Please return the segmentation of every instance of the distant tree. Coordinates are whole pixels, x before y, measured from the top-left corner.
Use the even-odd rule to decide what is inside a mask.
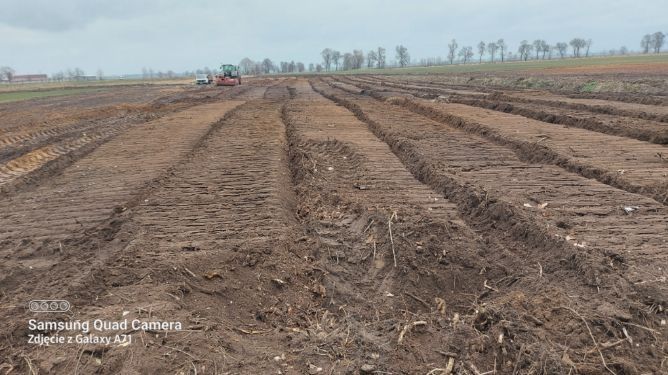
[[[564,58],[567,52],[568,44],[564,42],[559,42],[555,44],[555,47],[559,54],[561,58]]]
[[[250,74],[251,70],[253,69],[254,63],[250,58],[246,57],[240,61],[239,65],[240,69],[242,72],[242,74]]]
[[[536,53],[536,57],[537,61],[539,59],[539,55],[542,51],[542,46],[545,41],[538,39],[533,41],[533,49],[534,49]]]
[[[584,39],[580,38],[575,38],[571,40],[569,44],[570,44],[573,50],[573,56],[576,57],[580,57],[581,55],[581,49],[585,47],[587,42]]]
[[[487,50],[491,58],[491,62],[494,62],[494,58],[496,53],[498,49],[498,46],[496,42],[489,42],[487,45]]]
[[[386,63],[386,52],[385,48],[381,47],[377,47],[377,67],[380,68],[384,68]]]
[[[662,32],[659,31],[652,34],[651,39],[651,45],[654,50],[655,53],[659,53],[665,42],[666,35]]]
[[[585,57],[588,57],[589,55],[590,48],[592,44],[592,39],[587,39],[585,42]]]
[[[316,72],[320,73],[321,72],[323,71],[323,66],[321,64],[317,64],[316,67]]]
[[[458,47],[458,45],[455,39],[452,39],[450,43],[448,45],[448,59],[451,65],[453,62],[455,58],[456,51]]]
[[[375,50],[370,50],[367,54],[366,60],[367,62],[367,68],[373,68],[377,60],[377,54]]]
[[[332,55],[333,51],[329,48],[326,48],[321,51],[321,55],[323,60],[323,64],[326,71],[330,71],[332,63]]]
[[[541,40],[541,42],[539,48],[542,53],[542,59],[545,59],[546,54],[549,54],[549,58],[551,59],[552,53],[552,48],[545,40]]]
[[[628,54],[628,48],[626,46],[622,46],[621,48],[620,46],[619,53],[620,55],[624,55]]]
[[[641,40],[641,44],[642,52],[645,54],[649,53],[650,48],[652,45],[652,35],[648,34],[647,34],[643,36]]]
[[[342,55],[339,51],[334,50],[333,52],[332,50],[332,61],[335,66],[335,69],[338,70],[339,64],[343,56]]]
[[[76,78],[77,76],[77,79],[81,79],[85,74],[84,70],[78,67],[76,67],[75,69],[74,67],[73,74]]]
[[[297,62],[296,66],[297,72],[301,72],[300,73],[305,71],[305,65],[301,62]]]
[[[347,71],[345,70],[350,70],[354,68],[354,57],[352,53],[347,52],[343,54],[342,63],[342,70]]]
[[[500,38],[496,43],[498,47],[500,53],[501,61],[504,62],[505,50],[506,52],[507,46],[503,38]]]
[[[315,71],[315,67],[313,63],[309,63],[308,67],[308,71],[310,72],[314,72]]]
[[[410,56],[406,47],[402,45],[398,45],[395,49],[396,53],[396,58],[398,62],[401,67],[404,67],[408,65],[410,61]]]
[[[12,68],[8,66],[4,66],[0,68],[0,79],[4,79],[11,82],[15,74],[15,70]]]
[[[479,55],[479,63],[483,62],[482,61],[482,58],[484,54],[487,47],[485,43],[486,42],[480,41],[478,45],[477,44]]]
[[[98,69],[96,73],[96,75],[98,80],[102,80],[103,78],[104,73],[103,73],[102,69]]]
[[[353,50],[353,61],[354,69],[359,69],[363,66],[364,62],[364,52],[361,50]]]
[[[459,55],[463,61],[464,65],[465,64],[472,58],[474,54],[473,52],[473,48],[469,46],[465,46],[460,49],[458,56]]]
[[[65,78],[65,74],[63,71],[59,71],[59,72],[52,74],[52,79],[56,81],[63,81]]]
[[[142,70],[142,79],[145,80],[148,78],[148,69],[145,67],[143,67]]]
[[[262,62],[261,64],[263,73],[268,74],[274,71],[274,64],[269,58],[265,58]]]
[[[529,55],[531,52],[533,48],[532,44],[531,44],[526,40],[522,40],[518,49],[518,54],[520,55],[520,59],[526,61],[528,60]]]

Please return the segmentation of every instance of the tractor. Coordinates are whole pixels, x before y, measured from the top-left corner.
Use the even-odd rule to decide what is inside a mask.
[[[216,86],[232,86],[241,85],[241,76],[240,72],[239,67],[234,65],[228,64],[223,64],[220,68],[220,73],[215,76],[215,82]]]

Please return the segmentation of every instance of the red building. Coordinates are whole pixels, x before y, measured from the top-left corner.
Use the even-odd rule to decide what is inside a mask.
[[[28,75],[13,75],[10,82],[13,83],[37,82],[47,82],[48,78],[49,77],[45,74],[32,74]]]

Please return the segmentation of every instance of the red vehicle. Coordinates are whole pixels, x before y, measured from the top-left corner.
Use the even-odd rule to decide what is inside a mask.
[[[223,64],[221,67],[221,73],[215,76],[215,82],[216,86],[232,86],[241,85],[241,75],[238,66],[227,64]]]

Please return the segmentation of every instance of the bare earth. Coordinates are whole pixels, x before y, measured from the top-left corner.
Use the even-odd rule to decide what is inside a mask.
[[[455,84],[441,77],[325,76],[318,77],[251,79],[239,87],[141,86],[116,87],[89,94],[0,104],[0,373],[249,374],[603,374],[656,374],[668,371],[666,315],[668,262],[668,108],[661,92],[647,98],[621,93],[588,94]],[[179,322],[180,328],[115,327],[90,333],[97,336],[129,335],[133,341],[39,345],[29,343],[29,335],[76,336],[78,331],[28,328],[29,319],[57,321],[112,321]],[[66,299],[72,307],[65,313],[30,312],[29,300]]]

